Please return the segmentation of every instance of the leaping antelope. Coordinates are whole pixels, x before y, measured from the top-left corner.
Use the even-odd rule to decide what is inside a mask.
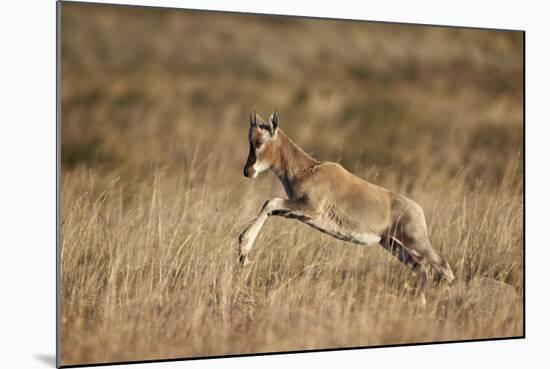
[[[425,302],[425,295],[429,282],[429,266],[434,267],[450,284],[455,278],[447,261],[436,252],[428,239],[426,222],[423,210],[420,205],[410,199],[368,182],[353,175],[336,162],[319,162],[306,153],[291,140],[279,127],[279,116],[275,110],[266,123],[255,113],[250,115],[250,124],[248,136],[250,150],[244,169],[244,177],[255,178],[262,172],[269,169],[278,177],[284,187],[288,199],[276,198],[266,201],[257,217],[239,236],[239,261],[244,265],[248,263],[248,255],[265,221],[273,215],[296,219],[338,239],[369,246],[379,244],[418,274],[422,302]]]

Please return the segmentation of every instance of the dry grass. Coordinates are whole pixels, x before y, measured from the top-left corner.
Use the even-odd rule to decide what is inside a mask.
[[[62,364],[68,364],[390,344],[523,335],[523,277],[522,36],[514,33],[360,23],[321,22],[308,20],[62,4],[62,289]],[[250,266],[239,268],[236,259],[237,236],[267,198],[282,193],[282,187],[268,174],[253,182],[241,177],[247,149],[246,136],[248,110],[255,109],[265,114],[273,107],[279,108],[282,128],[304,148],[320,159],[338,161],[361,177],[407,195],[425,207],[432,243],[449,261],[459,280],[452,289],[436,288],[426,309],[420,307],[410,287],[415,277],[380,248],[366,248],[335,240],[294,221],[270,218],[255,245]]]

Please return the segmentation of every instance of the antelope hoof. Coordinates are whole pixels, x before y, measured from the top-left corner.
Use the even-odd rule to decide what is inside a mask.
[[[239,257],[239,262],[241,266],[245,266],[245,265],[249,264],[249,260],[247,256],[248,255],[241,254]]]
[[[248,240],[245,234],[245,232],[244,232],[240,234],[238,240],[239,240],[239,244],[242,248],[242,245],[247,243]]]

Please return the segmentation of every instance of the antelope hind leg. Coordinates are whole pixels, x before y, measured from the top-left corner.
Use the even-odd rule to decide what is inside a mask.
[[[417,285],[417,289],[419,293],[420,301],[422,305],[426,305],[426,298],[429,288],[429,273],[427,265],[420,263],[417,257],[413,256],[413,250],[409,251],[400,240],[393,236],[385,236],[379,244],[383,247],[401,262],[409,267],[415,274],[418,278]]]
[[[383,237],[381,241],[380,240],[380,245],[389,252],[401,262],[406,265],[413,270],[417,270],[419,265],[415,259],[412,255],[397,238],[392,236],[390,237]]]

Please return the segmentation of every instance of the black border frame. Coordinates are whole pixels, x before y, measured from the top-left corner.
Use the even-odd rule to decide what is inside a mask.
[[[403,347],[465,343],[526,339],[526,334],[526,118],[526,31],[518,29],[491,28],[420,23],[386,21],[344,18],[336,18],[283,14],[257,13],[251,12],[169,7],[159,6],[76,1],[72,0],[56,0],[56,118],[56,239],[56,318],[56,368],[65,368],[96,367],[102,366],[170,362],[242,357],[327,352],[367,349]],[[343,347],[297,350],[231,354],[174,358],[90,363],[61,365],[61,328],[60,324],[61,310],[61,194],[61,62],[61,7],[62,3],[116,7],[133,7],[153,9],[174,10],[193,12],[203,12],[261,16],[287,17],[318,20],[379,23],[383,24],[406,25],[445,28],[452,28],[509,32],[521,32],[523,36],[523,142],[522,150],[523,168],[523,233],[522,237],[523,253],[523,334],[518,336],[423,342],[380,345]]]

